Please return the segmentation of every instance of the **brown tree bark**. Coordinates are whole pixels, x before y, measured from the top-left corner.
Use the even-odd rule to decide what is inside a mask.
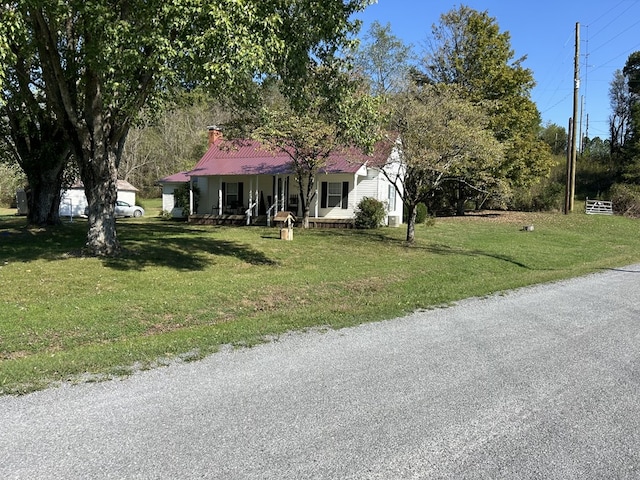
[[[415,243],[415,230],[417,210],[415,205],[408,205],[408,216],[407,229],[406,242],[410,244]]]

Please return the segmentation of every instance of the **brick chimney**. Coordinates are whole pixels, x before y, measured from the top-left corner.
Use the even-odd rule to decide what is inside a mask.
[[[215,125],[210,125],[212,126],[208,126],[208,147],[222,140],[223,136],[221,128]]]

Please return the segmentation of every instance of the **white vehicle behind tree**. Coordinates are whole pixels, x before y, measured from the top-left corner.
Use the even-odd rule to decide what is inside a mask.
[[[144,210],[141,206],[132,205],[126,202],[121,200],[117,200],[115,207],[115,213],[116,217],[140,217],[144,215]]]
[[[115,217],[134,217],[138,218],[144,215],[144,210],[141,206],[133,205],[127,202],[121,200],[117,200],[115,206]],[[85,209],[85,216],[88,216],[88,206]]]

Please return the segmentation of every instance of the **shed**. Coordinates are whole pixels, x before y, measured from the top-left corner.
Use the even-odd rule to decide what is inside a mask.
[[[88,203],[84,190],[84,186],[81,182],[77,182],[62,193],[59,211],[60,216],[83,216]],[[136,205],[136,195],[139,190],[125,180],[117,180],[117,200],[124,201],[132,205]]]

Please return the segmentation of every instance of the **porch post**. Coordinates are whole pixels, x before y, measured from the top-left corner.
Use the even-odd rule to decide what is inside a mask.
[[[255,197],[254,215],[258,217],[259,211],[259,200],[260,202],[259,195],[259,177],[260,176],[256,175],[256,180]]]
[[[315,211],[315,217],[318,218],[319,212],[318,206],[319,204],[319,200],[318,185],[316,181],[315,197],[314,195],[315,203],[314,209]]]
[[[353,208],[354,214],[356,209],[359,201],[358,194],[358,177],[357,173],[355,173],[353,179],[354,179],[353,198]],[[376,200],[380,200],[379,187],[376,188],[377,192],[376,196]]]
[[[194,214],[194,204],[193,185],[193,181],[192,177],[190,177],[189,184],[189,212],[190,214]]]
[[[286,186],[285,184],[288,177],[285,177],[281,183],[281,211],[284,211],[285,209],[286,202],[285,195],[285,190]]]
[[[275,175],[274,178],[272,185],[272,190],[274,205],[274,212],[278,213],[278,194],[277,190],[278,180],[279,175]]]
[[[218,183],[218,215],[222,215],[223,204],[222,185],[221,178],[219,178]]]

